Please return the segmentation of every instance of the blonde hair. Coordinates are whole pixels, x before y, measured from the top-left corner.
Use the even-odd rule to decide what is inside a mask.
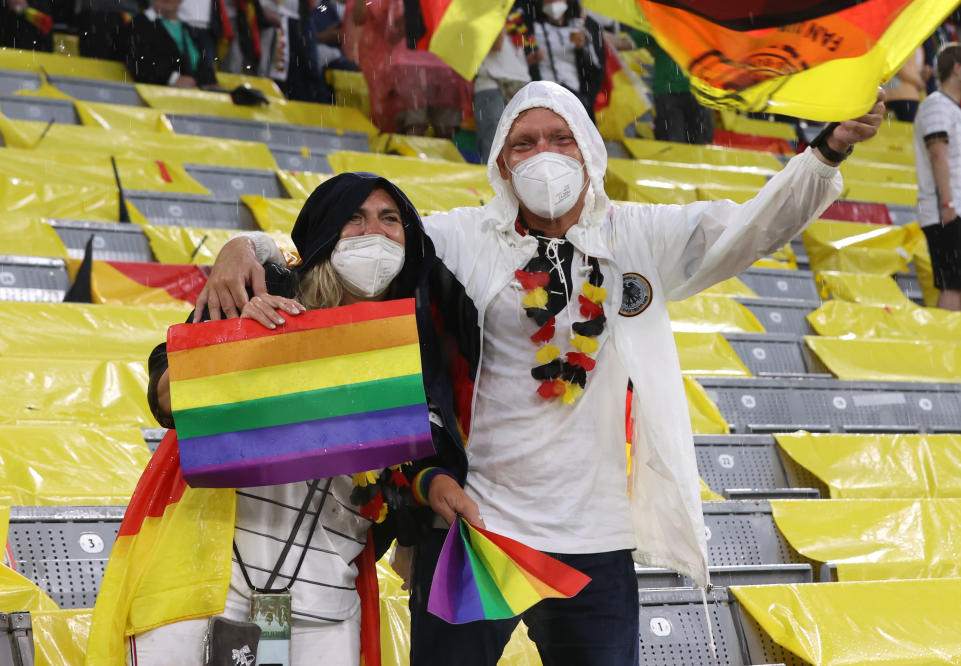
[[[329,258],[319,262],[306,271],[299,274],[295,291],[295,296],[308,310],[329,308],[340,305],[344,291],[343,285],[336,273]]]

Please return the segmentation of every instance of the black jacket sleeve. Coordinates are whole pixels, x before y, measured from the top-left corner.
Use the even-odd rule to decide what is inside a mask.
[[[203,52],[199,53],[197,68],[191,68],[188,58],[182,55],[178,46],[159,20],[153,21],[143,14],[138,14],[133,21],[131,42],[125,63],[137,82],[158,85],[167,85],[173,73],[193,77],[199,85],[211,85],[216,83],[216,76],[212,66]],[[184,28],[192,35],[189,25]],[[194,40],[195,45],[200,49],[199,42]]]

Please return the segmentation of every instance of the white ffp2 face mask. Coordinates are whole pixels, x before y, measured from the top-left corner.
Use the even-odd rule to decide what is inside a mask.
[[[585,185],[584,165],[574,158],[554,152],[542,152],[517,164],[514,169],[510,169],[514,190],[519,200],[534,214],[542,218],[556,219],[571,210],[577,201]]]
[[[568,8],[568,3],[565,1],[555,1],[543,5],[542,9],[549,18],[556,21],[563,17]]]
[[[403,268],[405,257],[405,247],[381,234],[370,234],[339,239],[331,255],[331,264],[348,292],[360,298],[373,298],[383,293]]]

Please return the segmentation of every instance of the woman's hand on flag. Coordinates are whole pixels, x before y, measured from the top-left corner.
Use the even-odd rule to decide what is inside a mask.
[[[306,311],[305,307],[296,300],[269,294],[252,297],[242,309],[241,317],[255,320],[268,329],[274,329],[278,326],[284,324],[285,320],[280,311],[282,311],[295,316]]]

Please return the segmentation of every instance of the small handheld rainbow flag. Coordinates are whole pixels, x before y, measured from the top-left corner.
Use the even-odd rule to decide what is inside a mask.
[[[53,28],[53,21],[51,16],[36,9],[28,6],[23,13],[23,17],[30,23],[44,34],[49,34]]]
[[[421,370],[421,362],[413,298],[379,303],[365,303],[313,311],[287,318],[286,324],[272,331],[247,318],[171,326],[168,333],[171,403],[180,445],[181,464],[185,480],[193,487],[239,487],[278,484],[382,468],[434,454]]]
[[[433,578],[427,610],[449,623],[458,624],[480,620],[504,619],[516,616],[545,598],[572,598],[591,580],[588,576],[553,558],[516,541],[474,526],[460,517],[451,527],[440,554]]]

